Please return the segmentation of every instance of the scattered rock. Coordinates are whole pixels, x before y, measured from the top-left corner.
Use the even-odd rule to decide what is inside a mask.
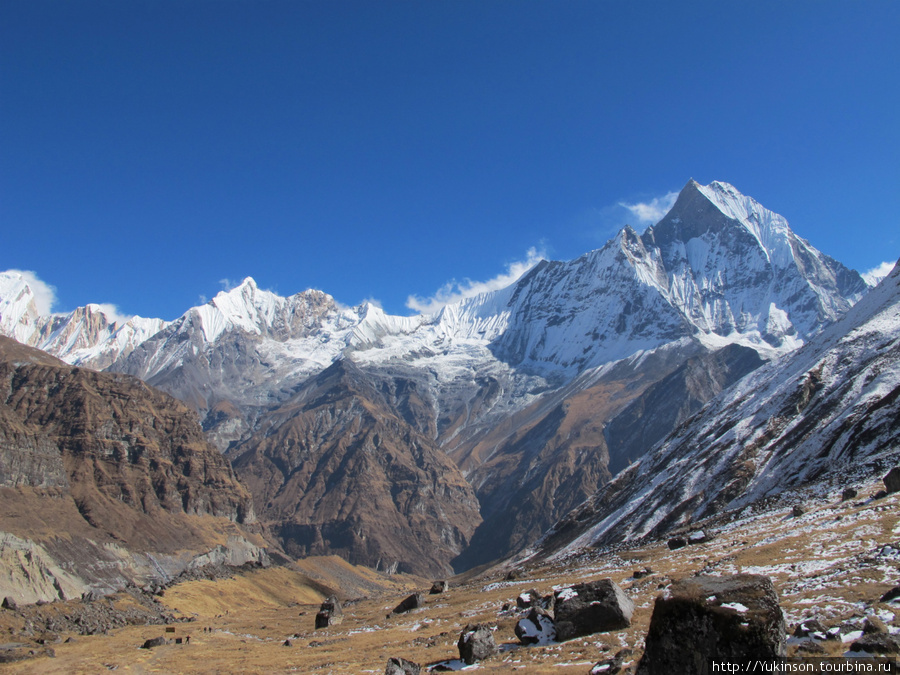
[[[863,635],[860,639],[852,643],[849,651],[883,654],[895,654],[900,653],[900,644],[896,638],[890,634],[876,633]]]
[[[18,609],[18,606],[14,598],[10,596],[5,596],[0,604],[2,608],[14,611]]]
[[[890,602],[900,598],[900,585],[897,585],[888,591],[880,598],[880,602]]]
[[[822,655],[826,654],[826,649],[818,642],[812,639],[808,639],[801,642],[797,647],[798,652],[811,655]]]
[[[283,646],[286,647],[292,647],[293,645],[292,641],[289,639],[287,639],[283,642]]]
[[[422,593],[414,593],[405,599],[392,610],[392,614],[400,614],[408,612],[421,607],[424,605],[424,597]]]
[[[463,630],[457,643],[460,659],[470,665],[494,655],[499,651],[494,638],[493,631],[487,626],[483,624],[469,624]]]
[[[876,634],[888,634],[889,630],[884,621],[874,615],[866,617],[862,629],[863,634],[869,635]]]
[[[510,581],[516,580],[516,579],[520,578],[521,574],[520,570],[514,569],[510,569],[506,575],[505,580]]]
[[[633,657],[633,649],[625,648],[616,653],[613,657],[601,661],[594,665],[590,672],[590,675],[619,675],[625,672],[625,663]]]
[[[842,490],[842,498],[841,496],[842,501],[847,501],[855,498],[858,496],[858,492],[855,488],[849,487]]]
[[[442,594],[448,590],[448,585],[447,581],[442,580],[433,582],[429,594]]]
[[[816,633],[820,633],[824,637],[826,630],[825,626],[817,619],[806,619],[798,624],[795,628],[793,632],[794,637],[802,638],[811,636]]]
[[[792,509],[792,517],[799,518],[805,514],[805,510],[802,506],[798,505],[794,505]]]
[[[336,596],[332,595],[327,598],[321,605],[319,610],[315,618],[315,628],[318,629],[342,623],[343,617],[342,607]]]
[[[422,667],[415,663],[402,658],[393,657],[388,660],[385,672],[385,675],[419,675]]]
[[[148,639],[145,641],[141,647],[141,649],[151,649],[157,647],[166,645],[167,641],[165,637],[159,635],[159,637]]]
[[[887,493],[894,493],[900,491],[900,467],[893,467],[883,478],[883,480]]]
[[[516,599],[516,604],[518,608],[525,609],[540,605],[542,597],[538,591],[534,589],[530,589],[532,590],[521,593]]]
[[[702,530],[690,533],[687,538],[687,544],[694,545],[707,542],[711,538]]]
[[[539,607],[532,607],[524,618],[520,619],[516,624],[514,631],[516,636],[522,644],[545,644],[556,639],[556,631],[552,614]]]
[[[785,655],[785,623],[774,587],[768,576],[741,574],[721,577],[707,576],[693,577],[677,582],[656,599],[645,643],[645,650],[637,670],[638,675],[651,675],[675,673],[690,675],[708,672],[708,664],[713,660],[737,662],[749,659],[775,659]]]
[[[648,576],[654,573],[652,569],[648,567],[646,567],[641,570],[634,570],[632,577],[634,579],[640,579]]]
[[[554,614],[557,639],[562,641],[581,636],[625,628],[630,625],[634,605],[621,588],[609,578],[583,584],[578,584],[555,592]]]
[[[669,539],[667,543],[670,550],[676,550],[685,547],[687,543],[686,539],[682,537],[674,537]]]
[[[885,498],[889,493],[885,490],[880,490],[878,491],[872,495],[872,499],[875,500],[879,500]]]

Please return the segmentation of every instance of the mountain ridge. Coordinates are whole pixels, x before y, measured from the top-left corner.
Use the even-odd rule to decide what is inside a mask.
[[[509,286],[447,305],[434,314],[397,318],[368,303],[348,309],[321,291],[306,291],[284,298],[263,290],[250,278],[176,320],[114,361],[108,369],[135,375],[183,400],[199,414],[208,437],[230,456],[253,455],[268,445],[259,432],[276,416],[283,425],[301,424],[284,417],[284,407],[328,369],[345,362],[378,393],[380,416],[399,420],[457,463],[478,497],[482,518],[459,560],[470,566],[529,545],[548,527],[611,478],[608,442],[623,442],[623,433],[607,438],[617,416],[692,358],[710,368],[726,368],[728,360],[705,357],[734,344],[755,351],[763,361],[793,351],[849,309],[869,288],[858,274],[817,251],[791,232],[786,220],[724,182],[701,186],[691,179],[661,221],[641,234],[627,226],[604,246],[569,262],[541,261]],[[634,460],[684,415],[677,411],[660,416],[652,436],[629,440],[624,456]],[[729,381],[710,371],[691,405],[702,405]],[[330,405],[355,395],[364,408],[373,398],[347,380]],[[302,457],[317,457],[325,436],[311,438]],[[324,407],[319,413],[340,417],[342,409]],[[302,490],[280,499],[302,503]],[[364,503],[345,519],[364,518]]]

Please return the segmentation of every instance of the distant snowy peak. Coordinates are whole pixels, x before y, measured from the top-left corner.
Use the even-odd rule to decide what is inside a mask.
[[[109,305],[89,304],[64,314],[43,314],[39,311],[37,298],[26,277],[18,271],[0,272],[0,333],[25,344],[39,348],[71,364],[102,369],[166,326],[163,320],[138,317],[120,317]]]
[[[0,333],[6,336],[11,337],[24,344],[28,344],[37,327],[38,322],[41,316],[36,303],[35,294],[22,274],[14,271],[0,272]]]

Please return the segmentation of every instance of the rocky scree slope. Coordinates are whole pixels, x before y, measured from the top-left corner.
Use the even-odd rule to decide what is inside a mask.
[[[840,475],[863,463],[893,463],[900,454],[900,265],[842,318],[796,352],[758,369],[715,399],[650,452],[554,526],[538,547],[541,555],[657,535],[718,512],[736,510],[794,487]]]
[[[206,441],[191,412],[182,403],[130,376],[100,373],[63,364],[42,352],[0,336],[0,556],[3,592],[23,602],[76,597],[91,589],[103,591],[149,580],[166,581],[194,563],[232,561],[237,564],[266,558],[261,539],[246,527],[255,520],[249,492],[239,483],[227,460]]]

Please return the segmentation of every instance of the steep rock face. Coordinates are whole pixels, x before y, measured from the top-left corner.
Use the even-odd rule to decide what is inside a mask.
[[[607,543],[659,533],[713,513],[741,507],[794,486],[839,473],[862,461],[896,461],[900,440],[900,266],[840,319],[791,356],[762,367],[719,396],[651,452],[559,522],[543,541],[542,551],[566,550],[593,543]]]
[[[57,568],[61,565],[69,577],[79,578],[82,590],[95,583],[104,588],[158,574],[167,567],[172,576],[220,542],[225,532],[237,538],[256,537],[239,526],[254,519],[249,493],[236,478],[226,459],[206,442],[192,414],[183,404],[129,376],[103,374],[67,365],[4,337],[0,337],[0,505],[0,530],[7,532],[0,557],[9,562],[22,557],[14,551],[31,551],[23,560],[42,560],[44,586],[62,578]],[[28,589],[29,572],[12,562],[13,567],[2,572],[22,586],[25,601],[40,599],[43,585]],[[257,545],[247,545],[248,556],[263,555]],[[148,557],[136,564],[134,555]]]
[[[255,435],[234,450],[236,471],[250,485],[261,521],[282,540],[285,550],[297,556],[335,552],[352,562],[383,569],[413,572],[425,575],[443,575],[449,571],[448,561],[463,549],[480,519],[474,493],[454,465],[432,442],[385,405],[380,393],[350,362],[340,361],[314,378],[290,400],[266,417]]]
[[[755,350],[739,345],[730,345],[714,352],[705,352],[690,358],[674,371],[649,387],[606,425],[604,434],[609,454],[609,471],[613,476],[643,455],[670,432],[696,412],[708,401],[764,363]]]

